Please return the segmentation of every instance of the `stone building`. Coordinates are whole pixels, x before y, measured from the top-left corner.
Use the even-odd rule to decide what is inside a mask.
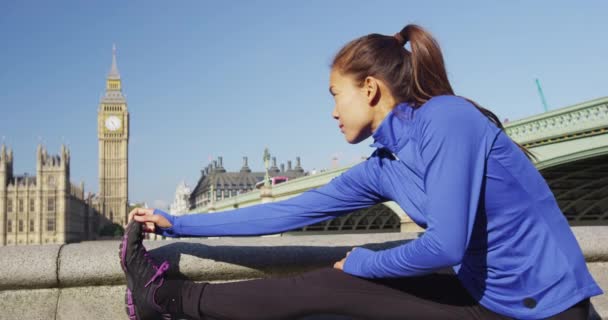
[[[243,164],[238,172],[228,172],[223,166],[223,157],[219,157],[201,171],[201,176],[190,196],[190,209],[206,207],[211,201],[219,201],[223,199],[235,196],[255,189],[256,184],[264,179],[265,171],[253,172],[248,165],[248,158],[243,156]],[[292,169],[292,162],[288,161],[286,169],[284,163],[278,167],[276,161],[276,157],[272,157],[272,166],[268,169],[270,177],[281,176],[287,176],[290,180],[307,175],[301,166],[300,157],[296,157],[296,165]]]
[[[126,99],[122,93],[122,83],[116,60],[116,49],[114,46],[111,67],[106,79],[106,92],[100,102],[98,110],[98,123],[99,173],[99,193],[98,197],[100,212],[109,220],[119,225],[123,225],[127,223],[128,191],[128,154],[130,122]]]
[[[190,208],[189,202],[191,191],[190,187],[183,181],[177,187],[173,202],[170,206],[169,212],[173,215],[178,215],[176,216],[182,215],[188,212]]]
[[[14,245],[60,243],[64,243],[95,239],[97,226],[102,222],[93,202],[93,196],[84,194],[84,183],[76,185],[70,182],[70,152],[65,146],[61,145],[61,151],[59,155],[49,155],[43,146],[39,145],[37,149],[36,164],[36,176],[29,176],[28,174],[18,175],[13,174],[13,152],[2,145],[0,152],[0,245]]]

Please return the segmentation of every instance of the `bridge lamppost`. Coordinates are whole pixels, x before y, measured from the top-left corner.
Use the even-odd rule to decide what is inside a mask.
[[[264,151],[263,158],[265,168],[264,187],[270,187],[269,165],[270,158],[270,154],[267,147],[266,147]]]
[[[264,183],[262,187],[260,188],[260,192],[261,202],[263,203],[272,202],[272,187],[270,181],[269,168],[270,154],[268,150],[268,148],[265,148],[263,157],[265,168],[266,173],[265,171]]]

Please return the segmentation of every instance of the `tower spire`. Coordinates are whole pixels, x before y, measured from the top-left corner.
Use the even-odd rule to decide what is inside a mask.
[[[113,45],[112,64],[106,80],[106,93],[102,100],[103,101],[108,100],[114,100],[113,102],[119,100],[124,100],[121,91],[122,91],[121,78],[118,69],[117,65],[116,50],[116,46],[114,43]]]
[[[108,79],[120,79],[120,75],[118,70],[116,58],[116,46],[117,45],[113,44],[112,57],[112,63],[110,71],[108,75]]]

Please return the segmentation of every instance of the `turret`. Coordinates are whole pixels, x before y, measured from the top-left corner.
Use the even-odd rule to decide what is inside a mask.
[[[0,190],[6,190],[7,184],[12,178],[13,163],[12,158],[12,150],[7,151],[7,149],[3,143],[0,149]]]
[[[243,157],[243,164],[240,170],[240,172],[247,173],[251,172],[251,170],[248,166],[248,159],[247,157]]]
[[[269,167],[269,172],[279,173],[277,172],[279,172],[279,168],[277,166],[276,157],[272,157],[272,164],[270,168]]]
[[[301,167],[301,163],[299,155],[297,158],[296,156],[296,165],[294,169],[294,171],[303,172],[304,172],[303,168]]]

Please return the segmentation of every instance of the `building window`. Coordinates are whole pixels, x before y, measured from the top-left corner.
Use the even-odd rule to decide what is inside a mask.
[[[8,213],[12,213],[13,208],[13,204],[12,199],[8,199],[7,202],[7,211]]]
[[[34,221],[32,218],[29,222],[29,230],[30,232],[34,232],[35,231],[34,228]]]
[[[19,232],[23,232],[24,231],[24,227],[23,220],[20,219],[18,222],[18,230]]]
[[[47,201],[47,211],[50,212],[54,212],[55,210],[55,199],[53,198],[48,198]]]
[[[54,187],[55,185],[55,178],[52,176],[48,176],[47,181],[47,185],[50,187]]]
[[[55,230],[55,214],[49,214],[47,218],[47,231],[50,232],[54,232]]]
[[[10,233],[12,232],[12,220],[8,219],[10,220],[7,220],[7,232]]]
[[[30,205],[29,211],[34,212],[35,210],[35,199],[30,199],[30,203],[29,207]]]
[[[18,212],[22,213],[24,210],[24,203],[23,199],[19,199],[18,202]]]

